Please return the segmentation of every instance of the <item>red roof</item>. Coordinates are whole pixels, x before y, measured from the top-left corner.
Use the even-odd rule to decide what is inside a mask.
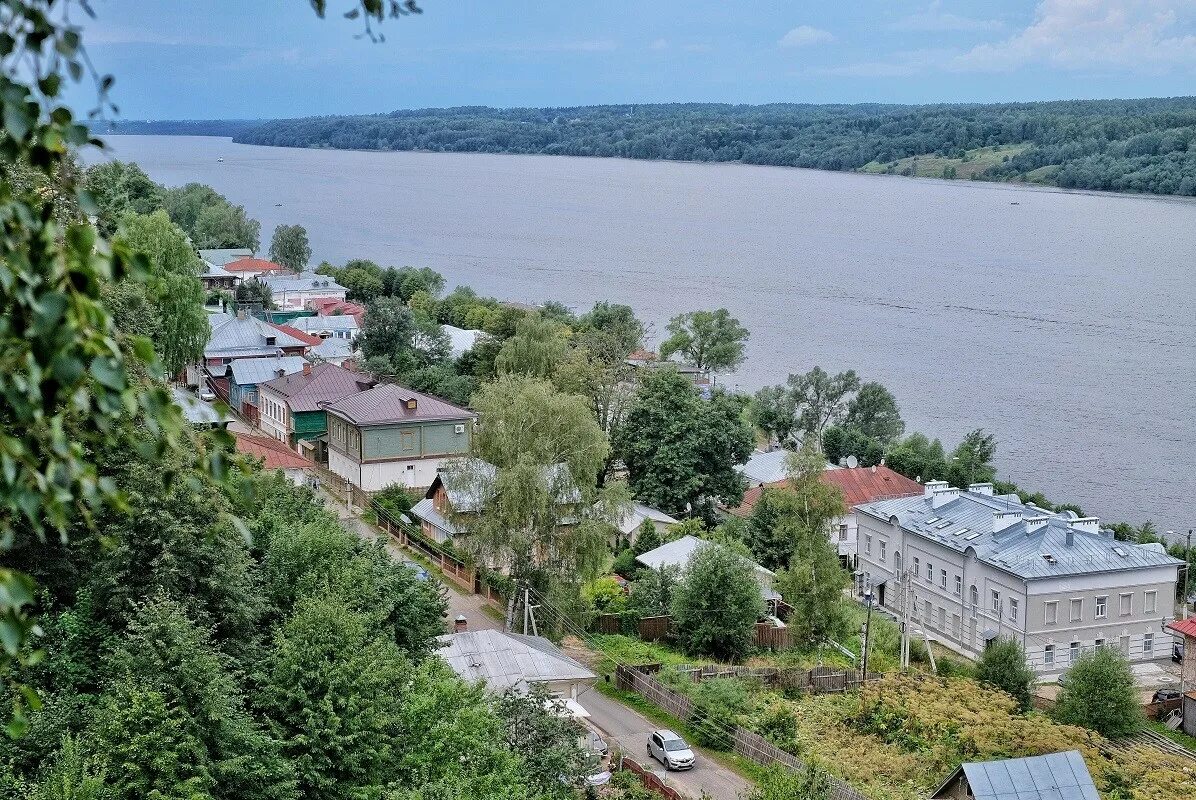
[[[265,469],[302,469],[312,467],[313,463],[292,450],[284,443],[270,437],[248,434],[234,433],[237,452],[262,460]]]
[[[308,308],[316,311],[319,316],[331,316],[339,314],[350,315],[358,318],[365,313],[365,307],[356,303],[337,298],[319,298],[310,300],[306,304]]]
[[[822,474],[823,483],[837,487],[843,492],[845,503],[850,506],[887,499],[920,495],[924,493],[923,486],[883,465],[872,467],[826,469]],[[789,481],[778,481],[747,489],[739,507],[727,510],[736,516],[749,517],[765,488],[786,489]]]
[[[224,269],[231,272],[253,272],[257,273],[266,272],[284,272],[288,271],[282,265],[263,259],[248,257],[232,261],[225,265]]]
[[[318,345],[324,341],[321,338],[307,333],[287,325],[280,324],[268,323],[276,329],[303,342],[309,346]]]
[[[1196,638],[1196,618],[1191,618],[1184,620],[1176,620],[1168,623],[1165,627],[1171,631],[1192,638]]]

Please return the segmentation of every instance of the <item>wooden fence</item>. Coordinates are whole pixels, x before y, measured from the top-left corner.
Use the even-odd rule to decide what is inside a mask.
[[[839,693],[857,689],[862,683],[875,681],[884,677],[883,673],[870,672],[866,680],[862,680],[857,671],[823,666],[807,670],[788,668],[764,667],[752,667],[737,665],[704,664],[700,665],[673,665],[666,667],[640,667],[641,672],[650,673],[660,670],[678,671],[696,683],[715,678],[757,679],[769,686],[787,690],[820,693]]]
[[[788,649],[791,645],[790,628],[779,628],[767,623],[756,623],[754,630],[754,641],[757,648],[778,651]]]
[[[635,692],[670,714],[682,720],[689,720],[695,706],[689,698],[668,688],[646,673],[631,667],[619,666],[616,671],[616,682],[619,689]],[[794,770],[805,769],[804,763],[794,755],[777,747],[759,735],[738,726],[723,726],[731,739],[733,752],[763,766],[781,765]],[[867,800],[864,796],[845,783],[832,777],[830,781],[830,800]],[[711,724],[711,720],[703,720],[703,724]]]
[[[477,577],[476,570],[432,541],[425,538],[419,528],[413,524],[408,524],[393,517],[388,511],[375,501],[369,500],[369,508],[374,512],[378,526],[386,532],[394,542],[405,548],[418,552],[433,563],[444,575],[472,593],[476,589]]]
[[[664,616],[644,617],[637,621],[636,625],[638,636],[647,641],[659,641],[669,637],[672,631],[672,617]],[[621,634],[624,630],[623,616],[616,614],[601,614],[596,616],[591,624],[591,628],[595,633],[606,634]]]

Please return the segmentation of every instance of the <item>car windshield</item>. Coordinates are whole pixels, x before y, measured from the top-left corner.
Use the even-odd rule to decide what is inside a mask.
[[[683,740],[678,738],[679,739],[672,739],[664,740],[664,747],[666,751],[673,752],[685,750],[689,749],[687,744]]]

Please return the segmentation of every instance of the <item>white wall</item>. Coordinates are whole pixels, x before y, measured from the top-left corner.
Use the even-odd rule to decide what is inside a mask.
[[[335,450],[329,448],[329,469],[337,475],[348,478],[355,485],[367,492],[375,492],[394,484],[398,484],[413,488],[425,488],[431,485],[445,459],[431,458],[400,461],[368,462],[360,465],[354,460]]]

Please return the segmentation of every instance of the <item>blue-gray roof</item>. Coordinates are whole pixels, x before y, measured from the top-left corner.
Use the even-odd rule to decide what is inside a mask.
[[[1080,752],[1073,750],[1040,756],[998,761],[965,763],[954,773],[934,796],[939,797],[947,787],[955,781],[961,770],[966,778],[971,795],[977,800],[1101,800]]]
[[[327,292],[331,295],[346,292],[347,288],[339,284],[330,276],[318,274],[311,271],[306,271],[297,276],[289,275],[266,275],[259,280],[268,285],[274,294],[290,291],[312,291]]]
[[[199,249],[199,256],[205,263],[221,268],[233,261],[253,256],[253,252],[247,248],[220,248],[218,249]]]
[[[287,323],[289,326],[308,333],[315,334],[324,331],[356,331],[360,327],[355,317],[347,314],[319,316],[310,316],[298,317]]]
[[[540,637],[515,634],[492,630],[479,630],[443,635],[436,638],[441,647],[435,651],[462,679],[472,683],[484,680],[488,689],[499,693],[510,688],[525,690],[529,684],[572,681],[589,683],[597,677],[591,670],[567,655],[549,641]]]
[[[1155,548],[1114,540],[1111,531],[1101,531],[1097,520],[1090,518],[1081,519],[1069,512],[1055,514],[1030,504],[1024,504],[1014,495],[997,496],[943,487],[939,507],[934,507],[932,496],[916,496],[855,505],[856,511],[887,522],[895,517],[902,529],[958,552],[974,551],[977,559],[1027,580],[1088,573],[1109,572],[1164,566],[1177,567],[1184,563]]]
[[[302,356],[286,356],[269,358],[245,358],[236,360],[231,364],[232,382],[241,386],[256,385],[280,377],[279,372],[285,375],[289,375],[301,372],[306,361]]]
[[[306,343],[252,316],[236,317],[221,313],[213,313],[208,315],[211,332],[204,353],[206,358],[250,356],[281,352],[282,348],[307,347]]]

